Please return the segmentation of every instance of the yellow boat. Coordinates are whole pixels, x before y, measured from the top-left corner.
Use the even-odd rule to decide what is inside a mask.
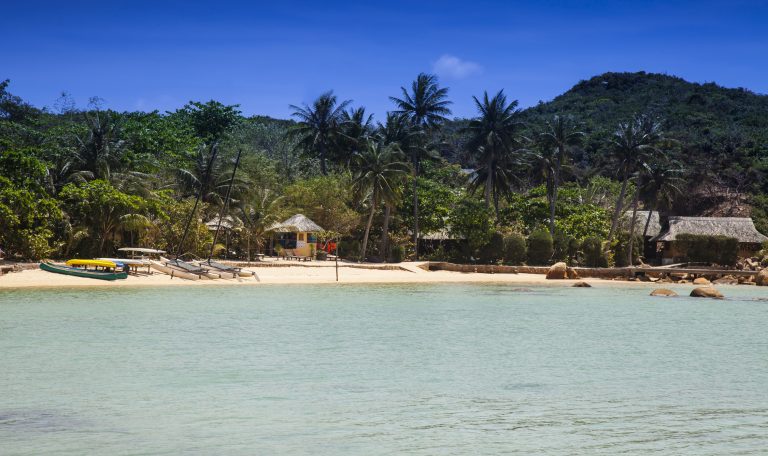
[[[118,266],[112,261],[103,260],[85,259],[71,259],[65,262],[67,266],[76,267],[76,266],[85,267],[91,266],[92,267],[115,268]]]

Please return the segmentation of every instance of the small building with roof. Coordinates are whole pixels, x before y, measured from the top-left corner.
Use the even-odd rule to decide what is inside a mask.
[[[657,245],[657,250],[660,254],[662,264],[670,264],[678,262],[681,258],[680,252],[675,248],[675,242],[679,234],[688,234],[710,236],[719,235],[738,239],[739,245],[739,257],[750,257],[761,248],[761,244],[768,239],[766,236],[757,231],[751,218],[747,217],[700,217],[670,216],[668,220],[668,226],[652,239]]]
[[[277,253],[278,245],[281,249],[292,251],[295,256],[312,257],[318,249],[318,239],[317,234],[325,230],[303,214],[297,214],[282,222],[274,224],[267,229],[273,233],[270,245],[273,255]]]

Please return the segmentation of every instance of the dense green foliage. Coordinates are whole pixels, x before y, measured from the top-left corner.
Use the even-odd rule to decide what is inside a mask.
[[[205,224],[226,209],[233,225],[213,251],[247,260],[269,248],[269,226],[296,213],[303,213],[324,228],[324,240],[339,240],[339,253],[346,259],[396,260],[424,255],[437,260],[546,264],[558,260],[593,266],[634,262],[644,249],[639,243],[628,249],[630,236],[620,219],[626,210],[651,210],[663,215],[753,215],[759,231],[768,230],[768,180],[765,176],[768,153],[768,97],[740,89],[726,89],[713,84],[695,84],[665,75],[638,73],[607,73],[582,82],[554,100],[520,111],[511,92],[476,97],[477,115],[471,119],[449,119],[450,92],[434,75],[420,74],[393,98],[392,113],[377,113],[378,125],[366,110],[328,92],[306,105],[294,106],[293,121],[260,116],[244,117],[237,107],[214,101],[189,103],[174,112],[117,112],[104,108],[98,98],[80,110],[64,98],[54,110],[36,108],[10,92],[9,81],[0,83],[0,245],[6,257],[22,259],[115,254],[115,249],[128,244],[155,247],[192,256],[206,256],[214,239]],[[242,159],[235,179],[230,182],[234,158],[242,150]],[[179,245],[188,219],[192,226],[183,246]],[[643,234],[644,226],[634,226],[634,238]],[[202,200],[191,218],[197,194]],[[693,257],[704,258],[693,246]],[[729,249],[717,243],[718,253]],[[230,201],[224,200],[231,183]]]
[[[696,262],[713,263],[728,266],[735,264],[738,256],[738,251],[739,247],[737,239],[731,237],[715,235],[711,236],[688,234],[678,234],[674,242],[674,246],[687,261],[692,262]]]
[[[528,238],[527,252],[528,258],[528,263],[534,265],[545,265],[550,263],[554,252],[553,238],[546,229],[537,229],[530,234]]]

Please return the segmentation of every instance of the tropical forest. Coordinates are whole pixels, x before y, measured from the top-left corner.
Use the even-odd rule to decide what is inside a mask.
[[[351,261],[392,262],[414,259],[487,264],[550,264],[558,260],[585,266],[621,266],[643,259],[638,239],[648,230],[648,223],[633,223],[639,211],[679,215],[752,217],[758,230],[768,235],[768,96],[708,83],[692,83],[670,75],[639,73],[605,73],[580,82],[555,99],[521,110],[512,87],[501,90],[479,90],[474,98],[477,113],[471,118],[452,117],[450,88],[432,74],[419,74],[391,92],[389,113],[371,113],[357,100],[346,100],[343,89],[329,90],[308,103],[291,105],[291,119],[242,115],[238,105],[193,100],[171,112],[116,112],[95,96],[87,106],[77,106],[65,92],[52,107],[35,107],[13,93],[13,81],[0,82],[0,247],[5,257],[20,260],[107,256],[124,246],[152,247],[192,257],[216,256],[249,261],[270,249],[270,226],[295,214],[303,214],[323,228],[321,239],[336,244],[340,258]],[[228,220],[227,240],[215,236],[207,222]]]

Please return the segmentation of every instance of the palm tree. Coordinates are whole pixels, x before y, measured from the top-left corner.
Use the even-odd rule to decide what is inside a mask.
[[[438,83],[437,76],[424,73],[420,73],[411,85],[411,93],[401,86],[402,98],[390,97],[397,107],[396,114],[402,114],[419,130],[424,134],[422,138],[426,138],[426,131],[437,129],[448,118],[444,117],[451,113],[448,106],[452,103],[447,100],[448,88],[441,88]],[[420,148],[413,147],[409,152],[412,164],[413,176],[413,193],[414,227],[413,231],[415,252],[415,256],[418,260],[418,240],[419,236],[418,213],[418,176],[420,172],[420,163],[423,156],[426,152],[425,140]]]
[[[369,141],[363,150],[355,154],[351,165],[354,177],[353,184],[356,192],[362,200],[368,199],[370,206],[370,211],[367,222],[360,254],[360,261],[365,259],[366,250],[373,218],[379,204],[384,201],[390,204],[396,200],[400,189],[399,181],[410,172],[408,164],[403,159],[402,153],[396,145],[385,145],[383,141]]]
[[[555,219],[556,203],[561,174],[562,167],[567,158],[567,154],[571,147],[578,145],[581,141],[585,134],[577,129],[576,125],[571,117],[555,115],[552,120],[547,122],[545,131],[539,134],[539,138],[545,148],[551,149],[550,160],[551,164],[550,168],[551,174],[549,178],[548,195],[550,210],[550,218],[549,223],[550,235],[554,237],[555,231]]]
[[[374,133],[375,129],[373,122],[373,114],[366,115],[366,109],[362,107],[342,112],[340,134],[339,141],[340,155],[338,159],[348,164],[354,154],[365,147],[368,140]]]
[[[642,163],[641,167],[637,174],[637,187],[633,201],[633,210],[630,227],[628,255],[627,260],[629,265],[633,264],[633,241],[635,230],[639,199],[643,192],[649,201],[648,214],[643,232],[643,240],[647,235],[653,211],[659,209],[659,203],[663,202],[665,206],[669,206],[674,195],[682,193],[679,184],[686,182],[680,176],[683,171],[682,167],[678,162],[667,159],[666,155],[660,155],[654,160]]]
[[[203,202],[224,205],[224,195],[230,183],[230,172],[228,168],[229,162],[217,159],[219,144],[210,145],[202,144],[198,148],[189,166],[176,169],[177,179],[176,185],[182,196],[185,197],[199,194]],[[235,179],[233,186],[235,191],[239,192],[246,186],[242,179]]]
[[[622,181],[620,193],[616,204],[611,226],[608,237],[608,242],[613,239],[623,207],[628,182],[634,173],[653,155],[659,152],[656,146],[663,137],[660,124],[649,117],[643,115],[634,117],[633,121],[620,124],[612,139],[613,155],[618,165],[618,173]]]
[[[477,97],[473,97],[479,116],[471,120],[463,131],[470,134],[471,138],[468,144],[469,149],[477,154],[480,165],[471,184],[474,190],[484,186],[484,195],[486,207],[490,207],[492,200],[497,218],[499,213],[499,196],[509,191],[512,186],[512,181],[516,179],[513,168],[513,149],[518,142],[517,131],[522,125],[517,119],[519,114],[517,99],[507,103],[507,99],[501,89],[491,100],[486,91],[481,102]]]
[[[265,235],[270,227],[274,224],[279,221],[284,197],[277,195],[269,189],[262,188],[258,188],[249,192],[237,201],[236,210],[236,215],[242,224],[246,241],[247,262],[250,262],[251,258],[252,242],[258,251],[263,247]]]
[[[344,112],[352,100],[347,100],[337,103],[337,98],[331,90],[322,94],[313,102],[311,106],[305,105],[301,107],[289,105],[294,111],[292,116],[298,119],[298,124],[289,130],[289,135],[293,136],[298,140],[297,145],[306,153],[319,159],[322,175],[328,174],[326,161],[331,157],[338,143]]]

